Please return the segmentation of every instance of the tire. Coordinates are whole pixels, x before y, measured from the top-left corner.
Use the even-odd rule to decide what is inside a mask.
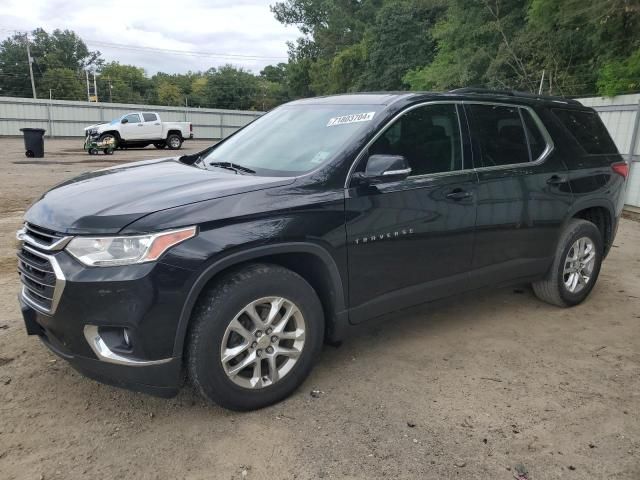
[[[92,155],[96,155],[98,154],[98,150],[95,148],[90,148],[88,151],[89,154]]]
[[[107,133],[103,134],[99,137],[99,142],[103,142],[108,139],[111,138],[113,139],[113,148],[117,147],[119,142],[118,138],[113,134]]]
[[[254,264],[229,274],[203,292],[194,310],[188,338],[187,355],[188,376],[193,384],[205,398],[226,408],[239,411],[253,410],[273,404],[287,397],[296,390],[309,374],[321,350],[324,333],[324,317],[321,304],[313,288],[299,275],[280,266],[265,264]],[[294,322],[295,330],[278,333],[277,320],[273,332],[258,336],[261,332],[247,328],[243,329],[244,334],[251,333],[246,338],[228,331],[232,323],[241,321],[253,325],[248,316],[238,314],[257,300],[267,297],[281,297],[298,308],[304,326],[303,330],[302,346],[297,348],[300,352],[291,367],[286,364],[291,361],[288,355],[279,356],[277,352],[283,345],[294,351],[299,340],[280,339],[272,362],[282,362],[279,368],[287,370],[275,381],[271,382],[271,358],[266,358],[269,346],[261,345],[264,341],[273,342],[276,335],[300,335],[299,314],[291,315],[284,323],[289,325]],[[223,365],[222,353],[231,339],[240,340],[245,351]],[[226,373],[225,366],[228,370],[238,366],[252,354],[256,360],[235,376]],[[259,379],[254,388],[239,383],[249,383],[255,378]],[[259,375],[255,376],[255,364],[260,365]],[[279,309],[276,318],[283,312],[288,310]],[[266,317],[266,308],[261,316]]]
[[[35,153],[31,150],[26,150],[25,152],[25,156],[28,158],[32,158],[35,157]]]
[[[170,134],[167,138],[165,143],[169,149],[174,150],[180,149],[183,142],[183,141],[180,135],[174,134]]]
[[[103,152],[105,155],[112,155],[114,151],[112,150],[114,149],[104,149]]]
[[[600,230],[591,222],[580,219],[572,219],[566,227],[559,240],[556,250],[553,263],[545,279],[532,284],[535,295],[540,299],[548,303],[561,307],[570,307],[581,303],[587,298],[597,281],[603,257],[603,239]],[[576,242],[582,239],[587,239],[592,243],[594,256],[593,265],[588,277],[586,284],[578,283],[583,287],[579,290],[573,291],[565,284],[571,274],[565,273],[569,254],[573,255]],[[585,241],[583,245],[589,243]]]
[[[167,147],[166,143],[162,142],[158,142],[153,144],[155,148],[159,149],[163,149]]]

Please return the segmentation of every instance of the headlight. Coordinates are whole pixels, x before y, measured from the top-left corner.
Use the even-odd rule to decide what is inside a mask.
[[[91,237],[76,237],[70,241],[66,248],[68,252],[82,263],[88,266],[105,266],[124,265],[148,262],[157,260],[165,251],[183,241],[196,235],[196,226],[182,229],[162,232],[154,234],[135,236]]]

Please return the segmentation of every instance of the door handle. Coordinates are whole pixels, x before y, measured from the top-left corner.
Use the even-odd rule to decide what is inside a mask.
[[[472,196],[472,193],[461,189],[455,189],[446,195],[446,198],[449,199],[456,201],[459,201]]]
[[[567,182],[568,181],[568,177],[564,175],[553,175],[549,179],[548,178],[546,183],[550,185],[559,185]]]
[[[156,123],[153,125],[159,126],[160,124],[161,123]]]

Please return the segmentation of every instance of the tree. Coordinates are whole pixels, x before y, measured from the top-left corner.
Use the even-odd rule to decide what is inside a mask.
[[[78,76],[84,68],[99,66],[101,62],[100,52],[89,50],[86,45],[74,32],[67,30],[55,30],[50,34],[39,28],[32,31],[29,36],[31,55],[34,60],[33,67],[36,87],[39,91],[49,93],[48,89],[40,84],[49,69],[56,69],[55,73],[49,74],[46,80],[48,85],[55,84],[57,89],[64,92],[74,91],[75,87],[63,88],[62,83],[54,78],[62,74],[68,76],[68,70]],[[16,34],[0,42],[0,92],[5,95],[31,97],[31,92],[25,35]]]
[[[38,96],[42,98],[48,98],[50,93],[53,99],[72,100],[86,100],[86,91],[84,81],[77,72],[67,68],[48,68],[38,83]]]
[[[403,78],[408,71],[430,63],[436,52],[436,43],[431,32],[436,22],[444,13],[446,9],[443,2],[438,0],[424,0],[414,1],[403,0],[399,1],[388,1],[377,11],[375,22],[365,35],[364,48],[366,59],[359,83],[367,90],[400,90],[408,87]]]
[[[145,75],[144,69],[130,65],[123,65],[115,61],[103,65],[99,70],[100,76],[99,91],[107,92],[111,88],[111,100],[115,103],[151,103],[155,95],[152,83]],[[103,96],[101,100],[106,100]]]
[[[247,109],[256,107],[256,102],[258,98],[259,88],[258,78],[251,73],[241,68],[237,68],[229,64],[217,69],[210,69],[207,73],[207,85],[205,89],[208,107],[217,108]]]
[[[184,104],[184,94],[179,87],[175,84],[167,80],[160,80],[156,87],[156,94],[159,102],[164,105],[172,106],[176,106]]]

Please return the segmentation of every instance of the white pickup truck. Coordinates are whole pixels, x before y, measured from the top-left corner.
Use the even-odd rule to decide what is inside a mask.
[[[180,149],[184,140],[193,138],[193,130],[191,122],[162,122],[157,112],[130,112],[110,122],[92,125],[85,128],[85,135],[97,135],[101,141],[113,139],[114,144],[121,148],[134,147],[143,147],[152,144],[159,149],[167,148],[172,149]]]

